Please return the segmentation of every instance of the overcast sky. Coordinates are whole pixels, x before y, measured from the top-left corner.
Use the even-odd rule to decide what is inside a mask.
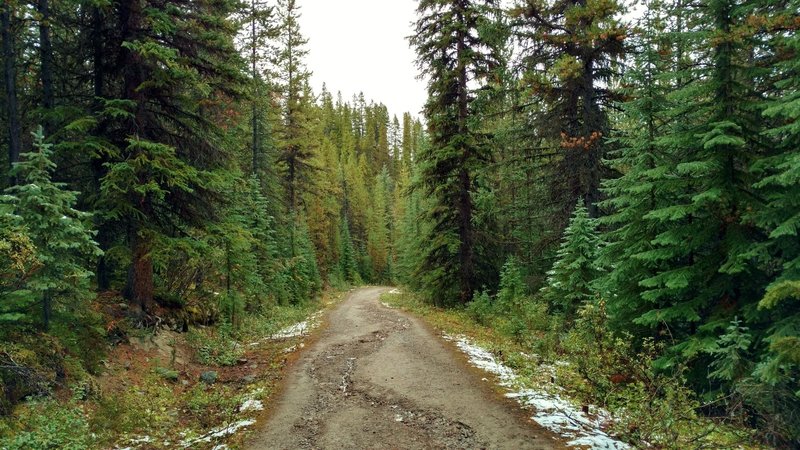
[[[298,0],[302,15],[300,22],[303,34],[309,39],[307,63],[308,69],[313,72],[312,85],[316,92],[320,92],[323,81],[334,95],[340,90],[347,101],[361,90],[367,99],[386,104],[391,114],[400,117],[406,111],[419,116],[426,97],[425,83],[416,79],[418,71],[414,63],[415,53],[409,47],[406,37],[412,34],[412,23],[415,19],[416,0]]]

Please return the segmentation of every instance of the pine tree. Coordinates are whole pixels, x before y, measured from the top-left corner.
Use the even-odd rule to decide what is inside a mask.
[[[496,19],[497,7],[495,0],[421,0],[418,7],[419,18],[411,42],[418,54],[418,63],[423,74],[430,78],[428,89],[429,98],[425,108],[430,134],[430,145],[417,153],[421,184],[417,187],[436,200],[427,217],[433,225],[423,250],[425,256],[423,264],[418,270],[419,276],[424,279],[428,296],[447,303],[455,301],[463,304],[471,300],[477,287],[481,284],[480,255],[476,254],[476,240],[481,237],[473,222],[475,212],[474,197],[476,176],[490,156],[485,134],[478,128],[480,111],[475,109],[476,88],[481,88],[498,63],[498,45],[491,21]]]
[[[221,130],[227,99],[240,97],[242,84],[241,59],[237,58],[233,41],[236,30],[230,17],[236,4],[232,1],[202,2],[180,1],[170,7],[161,7],[159,2],[131,0],[113,4],[112,12],[122,25],[118,29],[108,30],[109,45],[118,44],[120,53],[106,56],[118,58],[116,65],[105,59],[102,63],[114,70],[108,75],[120,89],[119,97],[105,102],[114,106],[113,112],[105,111],[100,131],[105,140],[115,146],[104,154],[104,169],[97,206],[104,218],[127,224],[131,263],[127,293],[135,308],[145,314],[153,306],[155,282],[152,256],[156,243],[186,231],[181,228],[192,226],[202,227],[213,220],[230,174],[225,171],[231,159]]]
[[[674,59],[670,48],[673,43],[667,37],[668,17],[672,14],[663,2],[653,1],[648,3],[646,12],[639,22],[640,33],[631,37],[634,59],[623,80],[629,100],[621,105],[622,113],[618,118],[619,130],[615,136],[619,146],[608,163],[621,176],[604,180],[603,191],[607,198],[600,206],[610,213],[599,220],[606,230],[602,237],[606,243],[599,256],[601,266],[610,270],[603,277],[599,286],[606,301],[610,318],[617,327],[630,330],[635,326],[631,323],[649,306],[640,300],[642,280],[652,277],[662,265],[659,259],[640,257],[643,253],[653,249],[652,241],[656,238],[659,228],[646,216],[655,209],[671,205],[674,201],[659,194],[658,186],[665,186],[665,174],[669,167],[677,163],[668,148],[664,137],[672,124],[667,112],[671,104],[668,94],[674,87],[673,73]]]
[[[280,22],[278,32],[279,48],[273,64],[276,68],[282,109],[281,119],[276,131],[279,137],[279,156],[278,161],[288,197],[287,201],[289,213],[293,221],[297,221],[300,200],[309,182],[313,168],[311,161],[314,155],[314,150],[309,135],[311,131],[312,112],[311,108],[313,100],[308,85],[310,74],[305,67],[303,60],[308,52],[305,47],[307,40],[302,36],[298,20],[300,15],[299,8],[295,0],[281,0],[278,4],[277,12]],[[293,234],[289,237],[293,240]]]
[[[339,266],[344,279],[346,281],[356,285],[362,282],[358,267],[355,251],[349,229],[348,221],[345,217],[340,223],[340,251]]]
[[[15,165],[13,173],[20,183],[5,190],[9,197],[4,198],[4,202],[12,202],[15,215],[21,218],[36,254],[37,263],[42,266],[26,282],[26,287],[36,295],[42,311],[41,322],[44,329],[49,329],[54,312],[65,309],[78,310],[86,300],[92,297],[89,282],[93,272],[86,269],[87,263],[102,253],[93,239],[93,234],[84,224],[90,220],[90,214],[74,209],[78,193],[66,190],[64,184],[52,182],[52,175],[57,167],[52,161],[52,145],[45,142],[42,127],[33,135],[36,151],[22,155],[22,160]]]
[[[552,310],[562,313],[568,321],[574,319],[577,312],[585,303],[596,297],[597,291],[595,285],[596,281],[602,272],[598,266],[597,258],[601,248],[601,241],[597,233],[597,221],[589,216],[588,209],[584,204],[583,200],[579,199],[574,209],[569,225],[565,230],[561,245],[557,253],[557,259],[549,273],[548,284],[544,291],[544,297],[548,302]]]
[[[600,199],[600,181],[603,174],[602,160],[607,152],[604,138],[608,136],[609,122],[607,109],[615,99],[614,87],[615,65],[624,53],[625,28],[618,19],[622,11],[621,5],[615,1],[589,2],[578,0],[551,2],[526,0],[519,3],[511,13],[519,19],[516,24],[516,34],[523,43],[522,62],[525,73],[520,83],[533,98],[523,100],[523,104],[532,105],[533,123],[527,127],[541,143],[536,151],[549,161],[549,193],[554,203],[554,225],[559,230],[565,225],[570,207],[578,197],[585,199],[592,217],[598,217],[597,203]]]
[[[384,167],[376,177],[372,196],[373,200],[370,212],[367,240],[367,249],[377,281],[385,281],[391,279],[390,266],[390,232],[389,225],[390,185],[391,181],[389,177],[388,168]]]
[[[770,127],[764,132],[772,144],[771,151],[752,165],[752,171],[758,180],[754,186],[763,203],[748,216],[765,232],[766,239],[755,244],[751,252],[762,264],[769,268],[769,282],[758,305],[765,328],[757,331],[757,338],[761,338],[754,378],[760,382],[750,393],[746,387],[754,385],[746,381],[743,389],[748,395],[748,400],[783,434],[782,438],[797,442],[800,437],[800,428],[791,418],[800,403],[800,383],[795,375],[800,368],[800,312],[796,304],[800,296],[800,170],[800,52],[800,37],[795,33],[784,34],[785,26],[792,18],[790,11],[796,11],[800,6],[796,0],[784,4],[771,5],[775,10],[758,11],[767,19],[767,27],[775,36],[771,46],[775,55],[774,90],[762,115]]]

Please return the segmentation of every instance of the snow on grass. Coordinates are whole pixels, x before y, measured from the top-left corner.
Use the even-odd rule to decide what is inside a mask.
[[[257,411],[262,411],[264,408],[263,402],[259,400],[251,399],[246,399],[243,403],[239,408],[240,412]]]
[[[605,411],[595,408],[598,412],[594,417],[590,417],[557,394],[524,387],[514,371],[497,360],[492,353],[474,344],[463,336],[450,336],[445,334],[444,339],[455,342],[458,348],[468,356],[471,364],[495,375],[503,387],[508,391],[506,397],[512,398],[525,408],[529,408],[535,411],[532,419],[545,428],[568,439],[567,446],[586,447],[596,450],[617,450],[630,449],[630,446],[607,435],[602,429],[602,424],[610,420],[610,415]],[[553,367],[547,367],[548,371]]]
[[[274,340],[287,339],[295,337],[304,336],[319,325],[319,319],[322,312],[318,312],[313,314],[306,320],[286,327],[271,335],[269,339]]]
[[[241,429],[252,425],[256,423],[256,419],[245,419],[213,430],[200,437],[192,439],[185,440],[180,444],[185,448],[189,448],[199,443],[209,443],[213,440],[220,439],[232,435]]]
[[[135,448],[139,448],[140,445],[147,444],[154,442],[153,438],[149,436],[142,436],[138,437],[130,438],[127,443],[131,446],[123,447],[115,447],[116,450],[134,450]]]

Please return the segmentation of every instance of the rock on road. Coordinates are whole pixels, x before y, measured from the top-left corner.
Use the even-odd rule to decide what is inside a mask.
[[[529,420],[512,404],[499,397],[488,383],[453,350],[452,346],[433,334],[418,320],[400,311],[383,306],[378,299],[386,288],[364,288],[353,292],[327,316],[327,324],[318,341],[305,351],[287,373],[285,388],[266,423],[250,443],[250,450],[300,449],[552,449],[557,445],[546,432]]]

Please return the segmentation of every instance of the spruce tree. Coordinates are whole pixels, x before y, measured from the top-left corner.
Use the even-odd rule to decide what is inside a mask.
[[[292,221],[297,222],[302,196],[309,183],[313,167],[311,162],[314,155],[313,143],[310,138],[313,100],[308,86],[310,74],[303,64],[308,51],[305,47],[307,40],[302,35],[299,24],[300,9],[295,0],[280,0],[276,11],[280,22],[278,28],[278,50],[273,62],[277,75],[278,92],[281,96],[281,120],[276,128],[279,150],[278,162],[288,198],[287,202],[289,214]],[[294,240],[295,222],[291,230],[290,239]]]
[[[549,201],[555,203],[553,211],[555,227],[560,230],[566,223],[571,206],[577,198],[584,198],[592,217],[599,217],[597,205],[600,199],[600,181],[604,173],[602,162],[607,150],[605,139],[609,133],[608,109],[617,96],[614,90],[617,64],[625,52],[626,29],[618,17],[623,9],[617,1],[590,2],[575,0],[552,2],[526,0],[517,3],[512,12],[515,17],[515,33],[522,44],[521,63],[524,74],[520,84],[531,97],[523,100],[522,104],[529,105],[532,121],[528,126],[528,139],[534,138],[533,150],[549,169],[548,178]]]
[[[596,297],[597,290],[595,285],[596,281],[602,273],[597,260],[601,247],[601,241],[597,233],[597,220],[590,217],[583,200],[579,199],[574,209],[568,226],[565,230],[561,245],[557,253],[557,258],[552,269],[548,274],[548,282],[543,294],[551,309],[564,315],[568,322],[572,320],[582,305]]]
[[[92,273],[86,267],[90,261],[102,253],[93,239],[93,232],[84,225],[90,221],[90,214],[74,209],[77,202],[77,192],[66,190],[65,185],[51,180],[56,167],[52,160],[52,144],[44,142],[43,130],[41,126],[33,135],[35,151],[21,155],[21,161],[16,163],[12,173],[20,183],[5,190],[9,196],[2,199],[13,206],[13,213],[21,219],[31,243],[35,249],[37,264],[42,266],[25,283],[26,288],[35,294],[41,306],[41,324],[45,330],[49,329],[54,311],[79,310],[84,302],[92,297],[89,283]],[[18,234],[17,240],[24,237]]]
[[[479,127],[480,111],[475,107],[476,89],[482,89],[498,63],[498,43],[491,33],[497,12],[497,2],[492,0],[420,0],[415,33],[410,40],[417,52],[419,68],[429,78],[428,91],[429,97],[425,107],[431,143],[416,154],[420,172],[419,188],[436,202],[426,215],[432,226],[423,250],[425,256],[418,274],[424,281],[428,296],[444,303],[459,302],[463,304],[471,300],[477,287],[482,283],[480,255],[476,253],[476,241],[482,237],[474,225],[476,177],[490,156],[486,135]]]
[[[800,38],[796,33],[783,33],[785,25],[793,17],[789,11],[797,11],[800,5],[796,0],[774,6],[774,11],[759,11],[766,14],[768,27],[773,30],[772,49],[775,55],[773,92],[763,113],[769,127],[764,133],[772,144],[769,153],[752,164],[752,172],[759,180],[753,185],[764,202],[747,217],[763,230],[766,238],[754,245],[751,252],[768,270],[769,282],[758,305],[763,324],[756,337],[762,339],[755,349],[759,350],[754,376],[760,383],[754,384],[745,379],[738,389],[745,392],[748,402],[756,407],[784,438],[800,440],[800,426],[790,418],[800,407],[800,382],[796,376],[800,367],[800,310],[796,305],[800,297],[800,189],[800,89]]]
[[[103,219],[124,224],[127,230],[131,261],[126,292],[135,308],[145,315],[154,301],[155,279],[152,255],[157,244],[186,233],[186,228],[207,226],[214,219],[231,175],[227,170],[231,157],[222,132],[223,112],[227,107],[223,99],[241,98],[242,60],[238,58],[233,42],[236,29],[231,18],[237,4],[232,1],[200,2],[182,1],[166,6],[154,1],[127,0],[112,4],[106,13],[120,22],[120,27],[104,30],[108,46],[118,51],[104,56],[101,63],[111,70],[109,85],[119,89],[116,93],[109,93],[96,131],[108,145],[98,157],[103,168],[100,190],[96,205]]]
[[[610,214],[599,219],[604,228],[603,239],[606,243],[599,256],[600,265],[608,270],[598,286],[607,302],[607,309],[613,323],[620,328],[630,329],[635,326],[631,323],[649,306],[640,300],[641,281],[654,275],[661,266],[660,259],[639,256],[652,249],[659,228],[645,216],[654,209],[671,205],[673,200],[659,194],[658,186],[664,186],[664,175],[670,166],[678,164],[670,152],[664,137],[672,124],[667,112],[671,104],[668,94],[674,88],[672,42],[667,36],[671,12],[662,1],[648,2],[646,11],[639,21],[639,33],[631,37],[632,63],[622,82],[627,87],[623,92],[630,99],[621,105],[622,112],[618,117],[619,129],[615,136],[619,148],[613,152],[608,165],[619,173],[619,177],[604,180],[603,191],[607,199],[600,206]]]

